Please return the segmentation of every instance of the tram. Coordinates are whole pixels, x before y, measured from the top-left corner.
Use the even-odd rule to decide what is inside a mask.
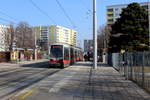
[[[49,62],[50,67],[53,66],[59,67],[62,68],[75,64],[78,60],[79,61],[83,60],[82,49],[78,47],[72,46],[67,44],[59,43],[54,43],[56,44],[51,44],[49,47],[49,52],[50,50],[49,55],[50,55]]]

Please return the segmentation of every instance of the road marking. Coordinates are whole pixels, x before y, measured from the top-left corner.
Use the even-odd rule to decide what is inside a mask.
[[[23,88],[27,86],[31,86],[34,85],[30,83],[42,81],[40,80],[43,79],[49,76],[50,75],[52,75],[61,70],[56,70],[56,69],[52,71],[49,69],[48,71],[47,69],[42,72],[37,73],[34,75],[27,78],[27,81],[26,79],[21,82],[19,82],[21,83],[17,85],[17,84],[14,86],[9,86],[11,87],[7,86],[3,88],[6,88],[1,90],[5,92],[1,92],[5,95],[5,93],[8,93],[6,92],[11,93],[12,91],[16,91],[16,90],[21,88],[22,86]],[[24,100],[25,98],[33,93],[33,90],[27,89],[29,90],[24,90],[21,92],[15,95],[13,95],[8,98],[11,98],[6,100]],[[10,91],[6,91],[6,89],[8,90]]]
[[[18,100],[25,100],[25,98],[26,98],[32,94],[34,90],[34,89],[30,90],[26,91],[28,92],[23,93],[16,97]]]

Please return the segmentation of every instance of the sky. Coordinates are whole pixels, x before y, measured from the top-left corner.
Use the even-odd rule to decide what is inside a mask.
[[[17,24],[22,21],[25,22],[27,22],[30,26],[34,26],[45,25],[43,26],[52,25],[60,25],[68,28],[75,29],[78,33],[78,42],[80,42],[82,46],[83,44],[83,40],[88,39],[92,39],[92,1],[94,0],[58,0],[62,6],[65,10],[67,14],[70,18],[72,22],[72,24],[65,15],[62,10],[57,3],[56,0],[32,0],[36,5],[46,13],[49,17],[48,17],[42,13],[34,6],[33,5],[30,0],[1,0],[0,7],[0,24],[6,24],[6,25],[10,23],[9,21],[12,21],[16,23]],[[97,17],[98,23],[97,27],[100,27],[106,24],[106,7],[110,5],[123,4],[127,4],[133,2],[146,2],[149,0],[97,0]],[[73,26],[75,25],[76,27]]]

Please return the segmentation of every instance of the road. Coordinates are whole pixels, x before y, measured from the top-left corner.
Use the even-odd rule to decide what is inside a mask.
[[[91,63],[89,62],[78,62],[76,64],[66,68],[56,73],[45,78],[31,86],[26,88],[8,99],[11,100],[150,100],[150,95],[134,83],[129,80],[127,80],[118,72],[113,68],[108,66],[99,66],[96,70],[92,68]]]
[[[43,64],[43,65],[37,67],[37,66],[35,63],[33,67],[33,64],[32,66],[24,67],[18,67],[4,68],[0,69],[0,100],[6,99],[10,97],[16,93],[19,92],[24,89],[36,83],[53,74],[61,70],[61,69],[52,68],[48,68],[48,65],[47,64]]]

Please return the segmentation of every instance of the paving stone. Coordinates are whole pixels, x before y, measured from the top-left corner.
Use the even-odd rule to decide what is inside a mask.
[[[56,74],[58,75],[48,77],[45,81],[46,82],[42,91],[42,87],[40,91],[37,87],[37,91],[39,91],[35,93],[26,99],[27,100],[40,100],[39,98],[43,98],[42,97],[45,99],[41,99],[42,100],[150,100],[150,95],[143,90],[134,83],[128,80],[125,80],[125,78],[113,68],[112,67],[98,66],[99,67],[95,70],[90,67],[91,64],[87,62],[80,62],[73,66],[67,68]],[[58,90],[54,92],[49,92],[46,90],[52,90],[50,89],[54,89]],[[40,84],[41,88],[42,86],[42,84]],[[48,84],[49,82],[49,86]],[[47,85],[47,89],[46,87]]]

